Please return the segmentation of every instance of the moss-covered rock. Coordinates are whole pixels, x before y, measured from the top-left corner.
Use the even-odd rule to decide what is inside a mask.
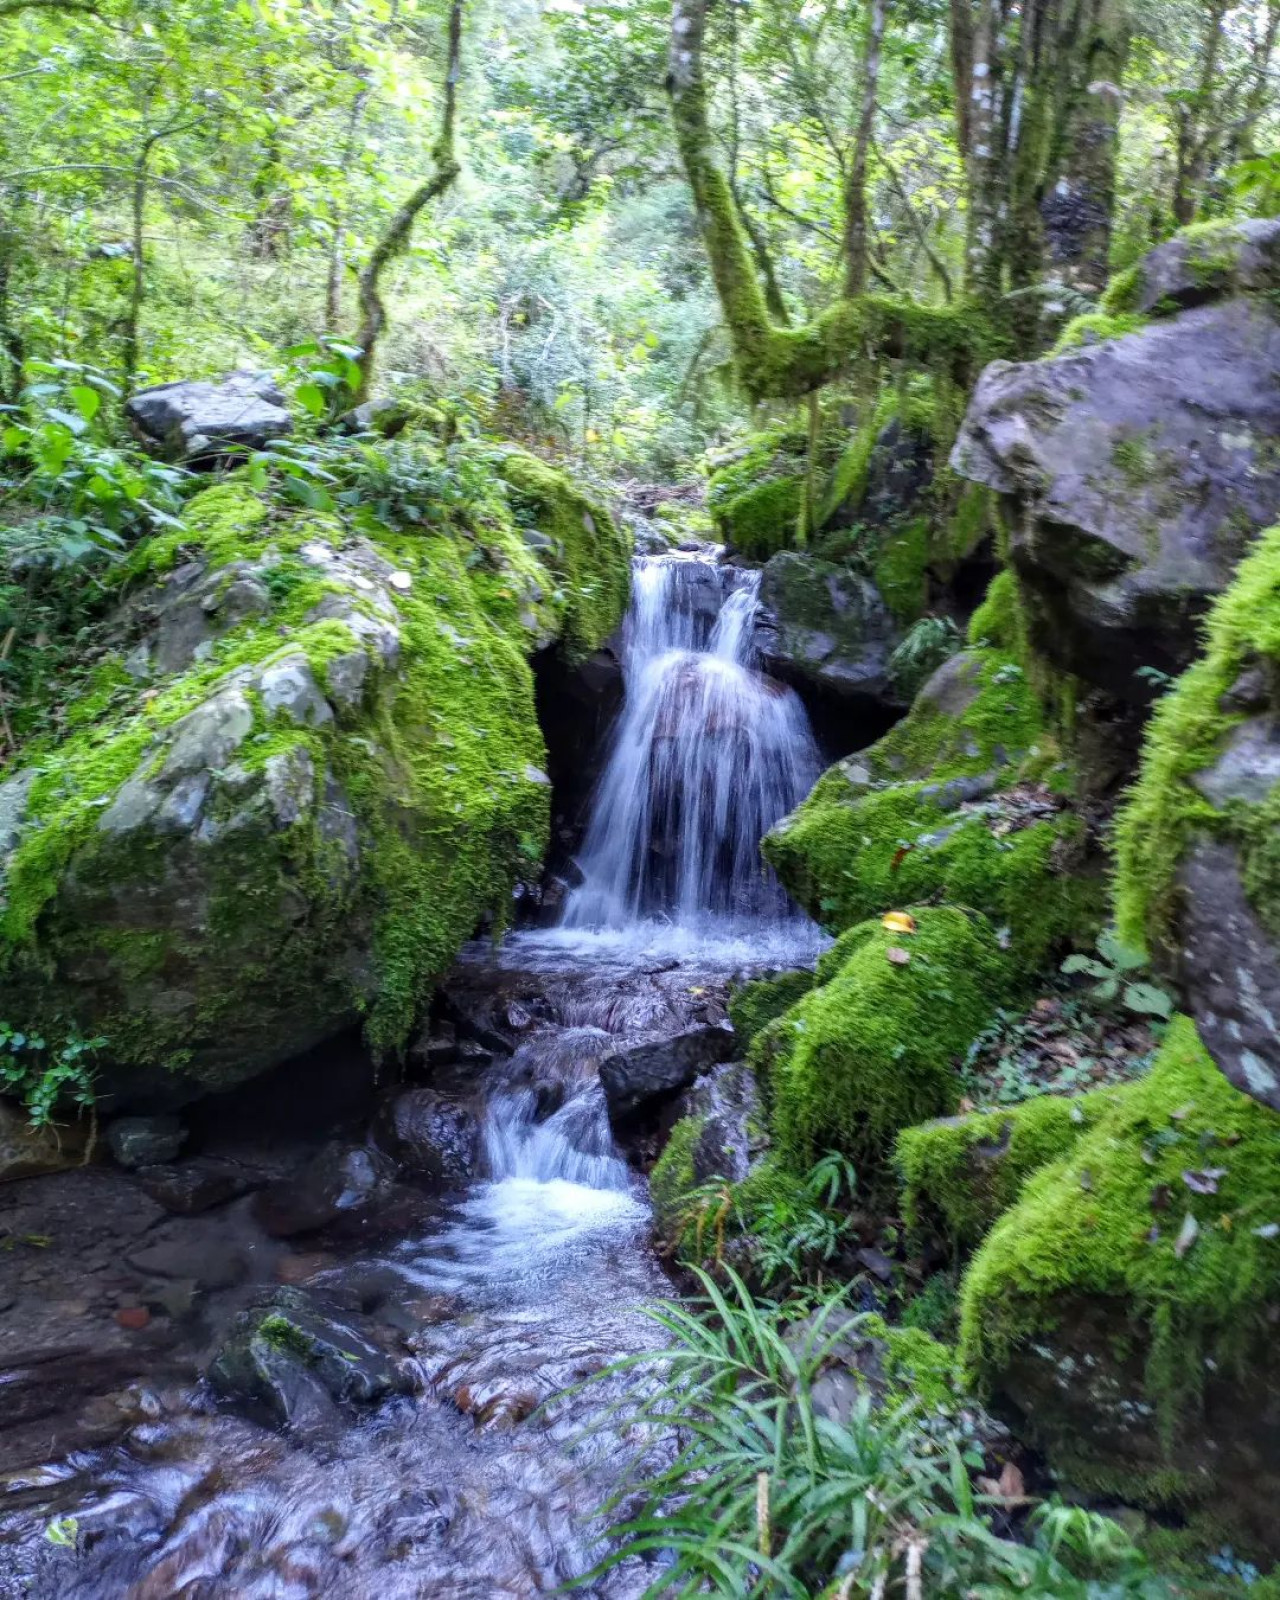
[[[766,838],[764,852],[787,888],[816,919],[838,930],[907,902],[939,900],[982,911],[1001,929],[1016,963],[1028,971],[1041,965],[1054,945],[1090,923],[1101,899],[1098,885],[1071,874],[1084,829],[1053,787],[1019,780],[1050,774],[1065,789],[1069,775],[1055,764],[1056,746],[1025,673],[1010,657],[991,648],[973,648],[947,662],[921,692],[909,716],[878,744],[830,768],[804,803]]]
[[[904,1218],[916,1234],[943,1241],[955,1250],[971,1251],[1003,1213],[1015,1203],[1026,1179],[1052,1161],[1059,1159],[1113,1106],[1114,1090],[1105,1089],[1075,1097],[1040,1095],[1015,1106],[934,1121],[902,1131],[897,1141],[894,1157],[904,1185]]]
[[[521,475],[523,528],[498,488],[467,522],[389,529],[364,512],[348,522],[282,508],[233,480],[193,500],[182,526],[140,549],[131,570],[144,587],[120,612],[121,646],[102,668],[112,693],[72,706],[66,738],[30,746],[0,795],[0,958],[9,1013],[34,1024],[63,1019],[107,1040],[105,1086],[168,1094],[233,1084],[363,1016],[375,1047],[395,1047],[439,974],[486,913],[502,920],[515,882],[539,864],[548,826],[548,786],[526,655],[558,637],[583,650],[615,628],[625,601],[626,547],[608,515],[539,462],[507,456],[502,470]],[[538,542],[526,538],[531,505],[551,531]]]
[[[1280,760],[1273,730],[1280,707],[1280,526],[1263,534],[1207,620],[1204,653],[1156,707],[1144,744],[1141,773],[1116,826],[1117,914],[1121,934],[1181,980],[1207,1047],[1236,1086],[1280,1108],[1280,863]]]
[[[871,1172],[879,1167],[901,1128],[955,1110],[960,1096],[955,1066],[1001,1002],[1009,983],[1008,964],[986,920],[953,908],[916,908],[914,935],[895,932],[871,920],[847,932],[824,960],[819,985],[758,1036],[749,1058],[766,1072],[773,1138],[784,1162],[802,1171],[827,1149],[844,1150]]]
[[[1207,1503],[1254,1538],[1275,1549],[1274,1503],[1280,1488],[1280,1366],[1275,1357],[1274,1323],[1280,1300],[1280,1116],[1234,1089],[1215,1068],[1189,1019],[1179,1018],[1148,1077],[1113,1091],[1111,1105],[1064,1157],[1043,1168],[992,1230],[971,1263],[962,1290],[961,1359],[972,1381],[1018,1407],[1028,1431],[1069,1481],[1155,1502]]]

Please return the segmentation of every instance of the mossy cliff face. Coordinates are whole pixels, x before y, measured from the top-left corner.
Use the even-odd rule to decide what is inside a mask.
[[[187,1093],[237,1082],[362,1017],[375,1048],[396,1047],[439,974],[485,914],[502,921],[515,881],[537,869],[547,835],[549,794],[527,655],[560,637],[571,652],[589,649],[616,627],[626,598],[627,550],[611,519],[538,461],[511,453],[494,465],[492,496],[460,524],[389,529],[361,511],[346,521],[283,509],[231,481],[193,500],[182,527],[143,546],[132,562],[141,590],[120,610],[118,650],[108,657],[60,743],[29,747],[19,770],[0,787],[0,957],[9,1012],[48,1028],[71,1023],[108,1039],[106,1082],[137,1096]],[[501,484],[519,483],[514,509]]]
[[[1147,735],[1139,778],[1116,825],[1117,911],[1121,931],[1133,944],[1146,947],[1171,976],[1179,978],[1206,1045],[1233,1084],[1280,1109],[1280,750],[1275,733],[1280,707],[1280,526],[1263,534],[1207,620],[1203,654],[1156,707]]]
[[[1055,665],[1127,701],[1144,705],[1153,695],[1149,668],[1176,674],[1194,659],[1197,623],[1261,531],[1280,517],[1280,227],[1267,221],[1189,230],[1158,248],[1110,288],[1103,310],[1068,328],[1054,357],[1020,364],[995,363],[980,378],[951,458],[955,470],[1001,495],[1010,532],[1009,557],[1025,583],[1031,643]]]
[[[1070,1482],[1156,1503],[1205,1505],[1274,1552],[1279,1544],[1273,1512],[1280,1486],[1280,1364],[1275,1357],[1275,1319],[1280,1302],[1280,1116],[1233,1088],[1216,1069],[1189,1019],[1177,1019],[1148,1077],[1116,1090],[1066,1154],[1033,1176],[974,1256],[962,1289],[961,1358],[972,1381],[1015,1406],[1031,1434]]]

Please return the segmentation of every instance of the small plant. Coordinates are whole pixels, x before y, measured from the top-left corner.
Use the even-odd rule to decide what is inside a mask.
[[[1145,956],[1122,943],[1114,929],[1107,929],[1098,938],[1095,955],[1074,953],[1062,963],[1061,971],[1067,975],[1084,975],[1097,980],[1091,992],[1094,1001],[1107,1005],[1118,1004],[1136,1015],[1166,1021],[1173,1015],[1174,1005],[1172,997],[1161,987],[1136,975],[1146,970]]]
[[[584,1586],[623,1562],[652,1561],[653,1578],[642,1597],[703,1595],[874,1600],[901,1595],[910,1600],[1024,1596],[1024,1600],[1157,1600],[1170,1594],[1117,1525],[1090,1513],[1052,1504],[1030,1516],[1025,1543],[997,1535],[990,1511],[1010,1506],[977,1494],[970,1475],[984,1465],[964,1412],[926,1412],[919,1404],[877,1406],[869,1393],[861,1395],[842,1422],[815,1401],[815,1381],[838,1361],[836,1345],[849,1334],[851,1319],[842,1294],[831,1297],[800,1327],[775,1305],[758,1303],[732,1271],[725,1290],[702,1273],[705,1299],[693,1306],[666,1304],[651,1312],[669,1341],[663,1350],[627,1359],[608,1371],[644,1372],[616,1408],[636,1467],[605,1513],[628,1509],[607,1535],[608,1553],[577,1583]],[[677,1449],[655,1468],[653,1453],[635,1447],[637,1433],[656,1442],[676,1435]]]
[[[60,1107],[72,1106],[93,1111],[94,1101],[92,1057],[107,1044],[105,1038],[85,1038],[73,1029],[54,1044],[38,1033],[29,1033],[0,1020],[0,1089],[20,1099],[34,1128],[51,1126]]]
[[[849,1159],[838,1152],[828,1152],[796,1183],[794,1193],[783,1200],[771,1201],[749,1220],[755,1246],[754,1255],[764,1286],[822,1277],[823,1270],[833,1261],[849,1234],[852,1223],[847,1207],[856,1193],[857,1173]]]
[[[908,631],[892,653],[889,663],[890,674],[896,690],[905,697],[912,697],[924,682],[962,647],[963,639],[957,624],[949,617],[926,616],[918,620]]]

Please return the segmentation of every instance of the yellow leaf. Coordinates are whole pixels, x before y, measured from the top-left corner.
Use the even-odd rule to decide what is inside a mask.
[[[915,919],[905,912],[893,911],[885,915],[882,919],[882,926],[889,931],[907,935],[914,935],[918,929]]]

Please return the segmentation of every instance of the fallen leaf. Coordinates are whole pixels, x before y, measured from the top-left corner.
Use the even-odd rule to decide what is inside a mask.
[[[882,926],[889,931],[896,932],[906,935],[914,935],[918,929],[915,919],[908,913],[897,911],[891,911],[882,917]]]
[[[905,858],[911,851],[913,847],[909,845],[904,845],[897,849],[891,861],[891,871],[896,871],[899,867]]]
[[[1200,1232],[1199,1223],[1189,1211],[1185,1216],[1174,1246],[1175,1254],[1178,1259],[1184,1258],[1194,1244]]]
[[[150,1321],[150,1313],[146,1307],[129,1307],[118,1310],[115,1315],[115,1320],[121,1328],[131,1331],[140,1331],[146,1328]]]
[[[975,1103],[969,1096],[963,1096],[960,1102],[958,1109],[960,1113],[966,1115],[971,1113],[977,1108]]]
[[[1196,1171],[1184,1170],[1181,1175],[1184,1183],[1193,1193],[1205,1195],[1218,1193],[1219,1180],[1227,1174],[1227,1169],[1215,1168],[1209,1168]]]
[[[886,949],[886,957],[889,962],[896,965],[903,966],[910,964],[912,958],[909,952],[897,946]]]

